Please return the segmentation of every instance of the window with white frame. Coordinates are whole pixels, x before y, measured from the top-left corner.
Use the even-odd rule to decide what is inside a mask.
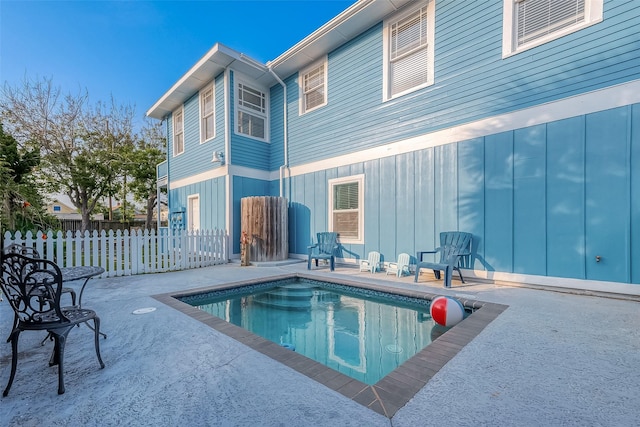
[[[201,136],[200,141],[202,143],[211,139],[215,136],[214,103],[214,91],[213,86],[210,86],[200,92],[200,134]]]
[[[504,0],[503,11],[503,57],[543,44],[602,21],[603,17],[603,0]]]
[[[383,88],[385,100],[431,85],[434,81],[435,0],[419,2],[420,7],[395,15],[390,19],[385,21],[383,44],[384,51]]]
[[[300,115],[308,112],[327,104],[327,60],[326,58],[321,61],[314,64],[299,72],[300,101]]]
[[[179,155],[184,152],[184,122],[183,109],[181,108],[174,113],[173,118],[173,156]]]
[[[364,175],[358,175],[347,177],[329,180],[329,230],[338,233],[341,243],[351,243],[360,244],[364,243]]]
[[[268,101],[266,92],[238,81],[237,88],[236,104],[237,110],[237,117],[236,132],[245,135],[265,141],[268,140]]]

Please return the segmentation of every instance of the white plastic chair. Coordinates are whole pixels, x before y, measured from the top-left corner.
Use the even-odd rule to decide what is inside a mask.
[[[411,274],[409,269],[410,261],[410,255],[406,253],[401,253],[398,257],[396,262],[390,262],[387,267],[386,271],[386,275],[395,273],[399,277],[403,277],[404,273]]]
[[[381,256],[380,252],[372,251],[368,254],[368,260],[361,260],[360,265],[360,271],[370,271],[372,274],[379,270],[380,260]]]

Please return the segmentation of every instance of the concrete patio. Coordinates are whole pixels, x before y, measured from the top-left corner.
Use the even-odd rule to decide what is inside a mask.
[[[320,278],[340,278],[404,289],[426,289],[434,293],[509,305],[507,309],[440,370],[391,420],[156,300],[153,295],[239,281],[307,271],[305,262],[274,267],[244,267],[234,264],[178,272],[92,280],[85,291],[83,305],[97,310],[109,339],[99,341],[106,369],[100,370],[94,352],[91,331],[84,326],[70,333],[65,353],[65,395],[57,395],[57,369],[47,366],[52,344],[39,345],[45,333],[23,333],[20,338],[18,370],[9,396],[0,399],[0,425],[15,426],[268,426],[272,425],[319,426],[368,426],[584,425],[636,426],[640,417],[640,307],[637,297],[619,295],[611,298],[491,284],[453,281],[453,289],[443,289],[439,281],[426,281],[415,285],[411,279],[359,272],[352,268],[339,267],[332,273],[325,267],[312,272]],[[4,390],[10,371],[10,344],[0,344],[0,385]],[[8,337],[13,315],[6,301],[0,303],[0,338]],[[152,313],[135,315],[135,309],[156,307]]]

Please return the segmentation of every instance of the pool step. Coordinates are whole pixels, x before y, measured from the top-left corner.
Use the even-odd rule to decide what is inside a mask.
[[[255,296],[253,301],[257,303],[283,309],[298,310],[307,310],[312,306],[314,295],[318,301],[334,300],[328,296],[333,293],[308,286],[293,286],[281,287],[266,292],[260,295]]]

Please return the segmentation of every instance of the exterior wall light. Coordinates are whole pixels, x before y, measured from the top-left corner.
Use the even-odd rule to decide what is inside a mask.
[[[213,154],[211,162],[215,163],[219,163],[222,165],[224,165],[224,153],[222,152],[214,151]]]

